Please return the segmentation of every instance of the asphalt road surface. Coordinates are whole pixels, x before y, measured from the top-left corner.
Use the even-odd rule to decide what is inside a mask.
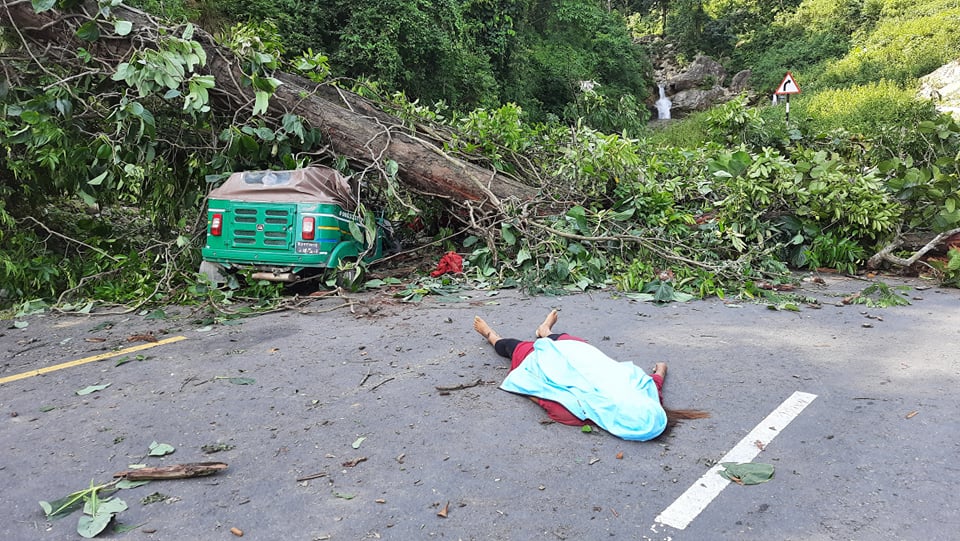
[[[83,317],[36,315],[0,322],[0,509],[0,540],[75,540],[80,512],[48,522],[39,504],[113,479],[113,474],[138,464],[156,466],[209,461],[227,462],[228,470],[207,477],[160,481],[110,494],[128,504],[113,520],[135,529],[117,534],[112,523],[99,537],[106,539],[200,541],[236,538],[270,540],[450,539],[455,540],[951,540],[960,538],[960,425],[960,292],[919,281],[903,282],[909,306],[878,308],[841,302],[871,282],[828,276],[826,286],[807,282],[801,294],[820,300],[818,308],[799,302],[799,311],[715,299],[657,306],[604,291],[559,297],[529,297],[518,291],[464,291],[458,302],[402,303],[385,293],[317,300],[294,310],[248,318],[230,325],[202,320],[188,308],[168,309],[165,320],[138,314]],[[589,433],[551,422],[533,402],[497,389],[508,367],[470,326],[478,314],[504,335],[527,339],[552,307],[561,310],[556,330],[582,336],[615,358],[649,370],[657,360],[669,363],[664,399],[669,407],[709,409],[711,419],[689,421],[652,442],[627,442],[597,430]],[[719,461],[772,464],[775,477],[767,483],[741,486],[719,477]],[[148,456],[153,442],[173,447],[171,455]]]

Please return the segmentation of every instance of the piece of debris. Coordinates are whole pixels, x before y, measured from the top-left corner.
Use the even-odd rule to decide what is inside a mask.
[[[435,386],[435,388],[442,393],[452,391],[461,390],[478,386],[483,384],[483,380],[479,378],[473,382],[461,384],[450,386]]]
[[[442,518],[447,518],[448,514],[449,506],[449,500],[443,507],[436,515]]]
[[[358,457],[358,458],[344,462],[341,465],[344,467],[354,467],[360,463],[361,463],[367,460],[367,457]]]
[[[150,333],[134,334],[129,336],[126,340],[128,342],[136,342],[140,341],[145,342],[158,342],[158,340],[151,331]]]
[[[905,416],[906,419],[910,419],[918,414],[919,412],[918,410],[914,410],[910,412]]]
[[[157,467],[151,467],[122,471],[114,474],[113,478],[122,478],[133,481],[144,480],[156,480],[177,479],[207,476],[229,468],[226,463],[218,462],[202,462],[198,463],[188,463]]]
[[[230,529],[230,533],[234,535],[234,536],[241,537],[245,534],[244,533],[241,529],[235,527],[231,527]]]
[[[316,473],[301,477],[296,479],[297,482],[302,482],[319,478],[325,477],[328,475],[325,471]]]
[[[624,456],[624,453],[621,451],[616,454],[615,458],[619,460],[622,460]]]
[[[763,450],[765,449],[765,445],[762,441],[758,440],[757,439],[754,443],[757,448],[762,451]]]
[[[232,450],[235,446],[231,444],[223,443],[216,443],[214,444],[206,444],[201,447],[201,451],[207,454],[211,454],[219,452]]]

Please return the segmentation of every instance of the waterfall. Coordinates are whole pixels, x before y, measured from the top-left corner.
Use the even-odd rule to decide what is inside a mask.
[[[662,120],[671,119],[670,110],[672,106],[672,102],[665,94],[664,84],[658,84],[659,92],[659,98],[655,103],[658,113],[658,119]]]

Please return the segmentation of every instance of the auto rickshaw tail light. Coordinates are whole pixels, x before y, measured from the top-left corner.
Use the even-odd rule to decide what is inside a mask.
[[[210,234],[213,236],[221,236],[222,232],[222,213],[215,213],[212,217],[210,229]]]
[[[302,240],[314,240],[316,232],[315,217],[304,217],[302,221],[302,225],[301,232]]]

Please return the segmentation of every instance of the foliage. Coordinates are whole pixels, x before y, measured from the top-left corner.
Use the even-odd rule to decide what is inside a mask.
[[[942,259],[933,259],[929,262],[939,274],[939,278],[942,284],[951,287],[960,287],[960,248],[953,247],[949,249],[946,258]]]
[[[931,102],[917,99],[913,91],[904,89],[892,81],[882,80],[876,82],[820,91],[808,98],[796,100],[797,117],[802,119],[804,130],[808,132],[827,132],[841,128],[853,134],[874,134],[887,127],[911,127],[922,121],[931,120],[936,116]]]
[[[887,79],[905,84],[932,71],[960,55],[960,6],[956,0],[934,0],[910,2],[887,0],[879,11],[879,19],[873,27],[857,36],[848,54],[828,67],[822,78],[822,85],[841,86],[867,83],[881,79]]]

